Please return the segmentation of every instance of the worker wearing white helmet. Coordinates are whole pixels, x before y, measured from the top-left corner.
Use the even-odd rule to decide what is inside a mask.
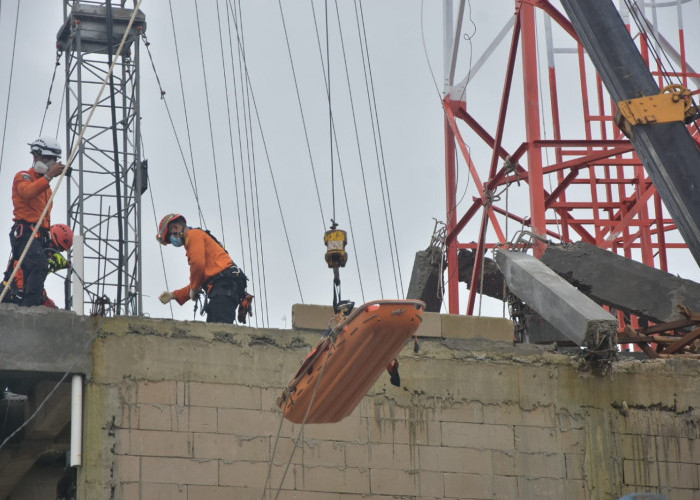
[[[10,233],[10,237],[13,259],[19,259],[32,234],[34,228],[51,197],[50,181],[60,175],[65,167],[58,159],[62,152],[61,145],[54,139],[41,137],[28,144],[33,158],[33,163],[30,169],[18,172],[15,176],[12,187],[13,213],[14,224]],[[24,306],[42,305],[44,282],[48,272],[48,257],[44,251],[50,241],[49,232],[51,206],[48,211],[31,243],[21,266],[24,279],[24,294],[20,305]]]

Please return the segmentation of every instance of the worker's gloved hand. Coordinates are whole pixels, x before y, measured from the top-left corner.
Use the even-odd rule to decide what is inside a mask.
[[[166,304],[170,301],[174,299],[175,299],[175,295],[171,292],[165,291],[159,296],[159,300],[164,304]]]
[[[198,295],[198,291],[192,288],[190,288],[189,294],[190,300],[196,300]]]
[[[48,172],[47,170],[46,176],[51,179],[55,178],[61,174],[64,168],[64,165],[60,162],[56,162],[49,167],[48,168]]]
[[[69,267],[69,263],[68,262],[63,255],[57,252],[53,252],[53,253],[49,259],[49,272],[56,272],[60,270],[65,269]]]

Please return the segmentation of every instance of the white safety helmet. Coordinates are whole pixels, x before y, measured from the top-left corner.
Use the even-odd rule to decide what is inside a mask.
[[[46,137],[41,137],[28,144],[31,152],[44,156],[51,156],[60,157],[62,152],[61,145],[54,139]]]

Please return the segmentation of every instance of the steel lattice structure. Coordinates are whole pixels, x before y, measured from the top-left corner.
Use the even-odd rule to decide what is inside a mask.
[[[667,271],[670,257],[690,253],[630,142],[614,123],[615,106],[579,42],[575,30],[562,12],[546,0],[515,1],[515,14],[482,57],[472,65],[462,83],[453,84],[461,20],[452,29],[453,6],[451,0],[445,1],[445,92],[443,102],[445,117],[445,152],[449,313],[459,314],[458,251],[476,250],[466,309],[467,314],[473,314],[485,250],[509,242],[508,224],[557,243],[581,240]],[[668,84],[668,78],[697,92],[700,75],[688,64],[682,20],[690,7],[696,16],[700,11],[695,0],[649,7],[630,3],[631,11],[623,3],[620,13],[661,88]],[[503,79],[494,83],[493,99],[496,110],[487,120],[474,116],[466,86],[498,44],[499,37],[510,41]],[[478,194],[468,201],[466,210],[458,210],[458,174],[462,164]],[[664,33],[656,21],[666,14],[678,24]],[[523,92],[517,107],[512,104],[516,90]],[[646,30],[636,29],[635,18],[645,23]],[[565,65],[564,73],[556,71],[559,64]],[[520,114],[514,121],[512,106]],[[697,127],[692,130],[697,143]],[[541,250],[536,243],[535,256]]]
[[[136,315],[142,313],[141,282],[141,195],[146,186],[145,167],[141,162],[139,114],[139,33],[145,29],[145,17],[139,12],[129,33],[121,54],[116,53],[133,11],[124,7],[124,2],[112,4],[101,2],[64,0],[64,24],[57,36],[58,47],[64,54],[66,83],[65,94],[67,143],[69,152],[79,142],[67,188],[67,218],[77,237],[72,254],[74,265],[74,297],[66,285],[66,302],[82,312],[84,292],[92,305],[92,314],[113,314]],[[114,68],[110,78],[107,73],[114,60]],[[99,95],[105,79],[107,84]]]

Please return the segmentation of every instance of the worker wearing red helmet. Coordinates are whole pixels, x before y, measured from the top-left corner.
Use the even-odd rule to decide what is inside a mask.
[[[21,302],[22,306],[42,305],[44,282],[48,273],[48,257],[44,251],[49,244],[50,206],[39,229],[32,239],[32,233],[51,197],[50,181],[60,175],[65,166],[57,160],[61,155],[61,146],[56,140],[48,138],[39,138],[28,145],[34,161],[30,170],[21,171],[16,174],[12,185],[13,215],[14,222],[10,234],[13,260],[18,260],[28,243],[31,242],[21,265],[24,279],[24,294]]]
[[[54,272],[68,268],[70,264],[59,252],[67,251],[72,247],[73,239],[73,232],[68,225],[61,224],[54,224],[49,231],[49,240],[47,248],[43,251],[47,254],[49,271]],[[21,304],[24,293],[24,277],[21,267],[17,272],[4,297],[2,302]],[[7,266],[4,276],[2,286],[6,286],[18,260],[11,258]],[[42,291],[42,305],[53,308],[57,308],[56,304],[47,296],[45,288]]]
[[[195,300],[202,290],[206,293],[207,299],[204,310],[207,314],[207,322],[233,323],[238,307],[238,321],[246,323],[246,316],[252,314],[250,307],[253,296],[246,293],[247,278],[241,269],[235,264],[226,250],[209,232],[201,229],[188,227],[185,218],[179,214],[168,214],[161,220],[156,237],[159,242],[164,245],[171,243],[177,247],[184,246],[190,268],[190,284],[172,292],[163,292],[159,298],[164,305],[174,299],[181,305],[190,300]]]

